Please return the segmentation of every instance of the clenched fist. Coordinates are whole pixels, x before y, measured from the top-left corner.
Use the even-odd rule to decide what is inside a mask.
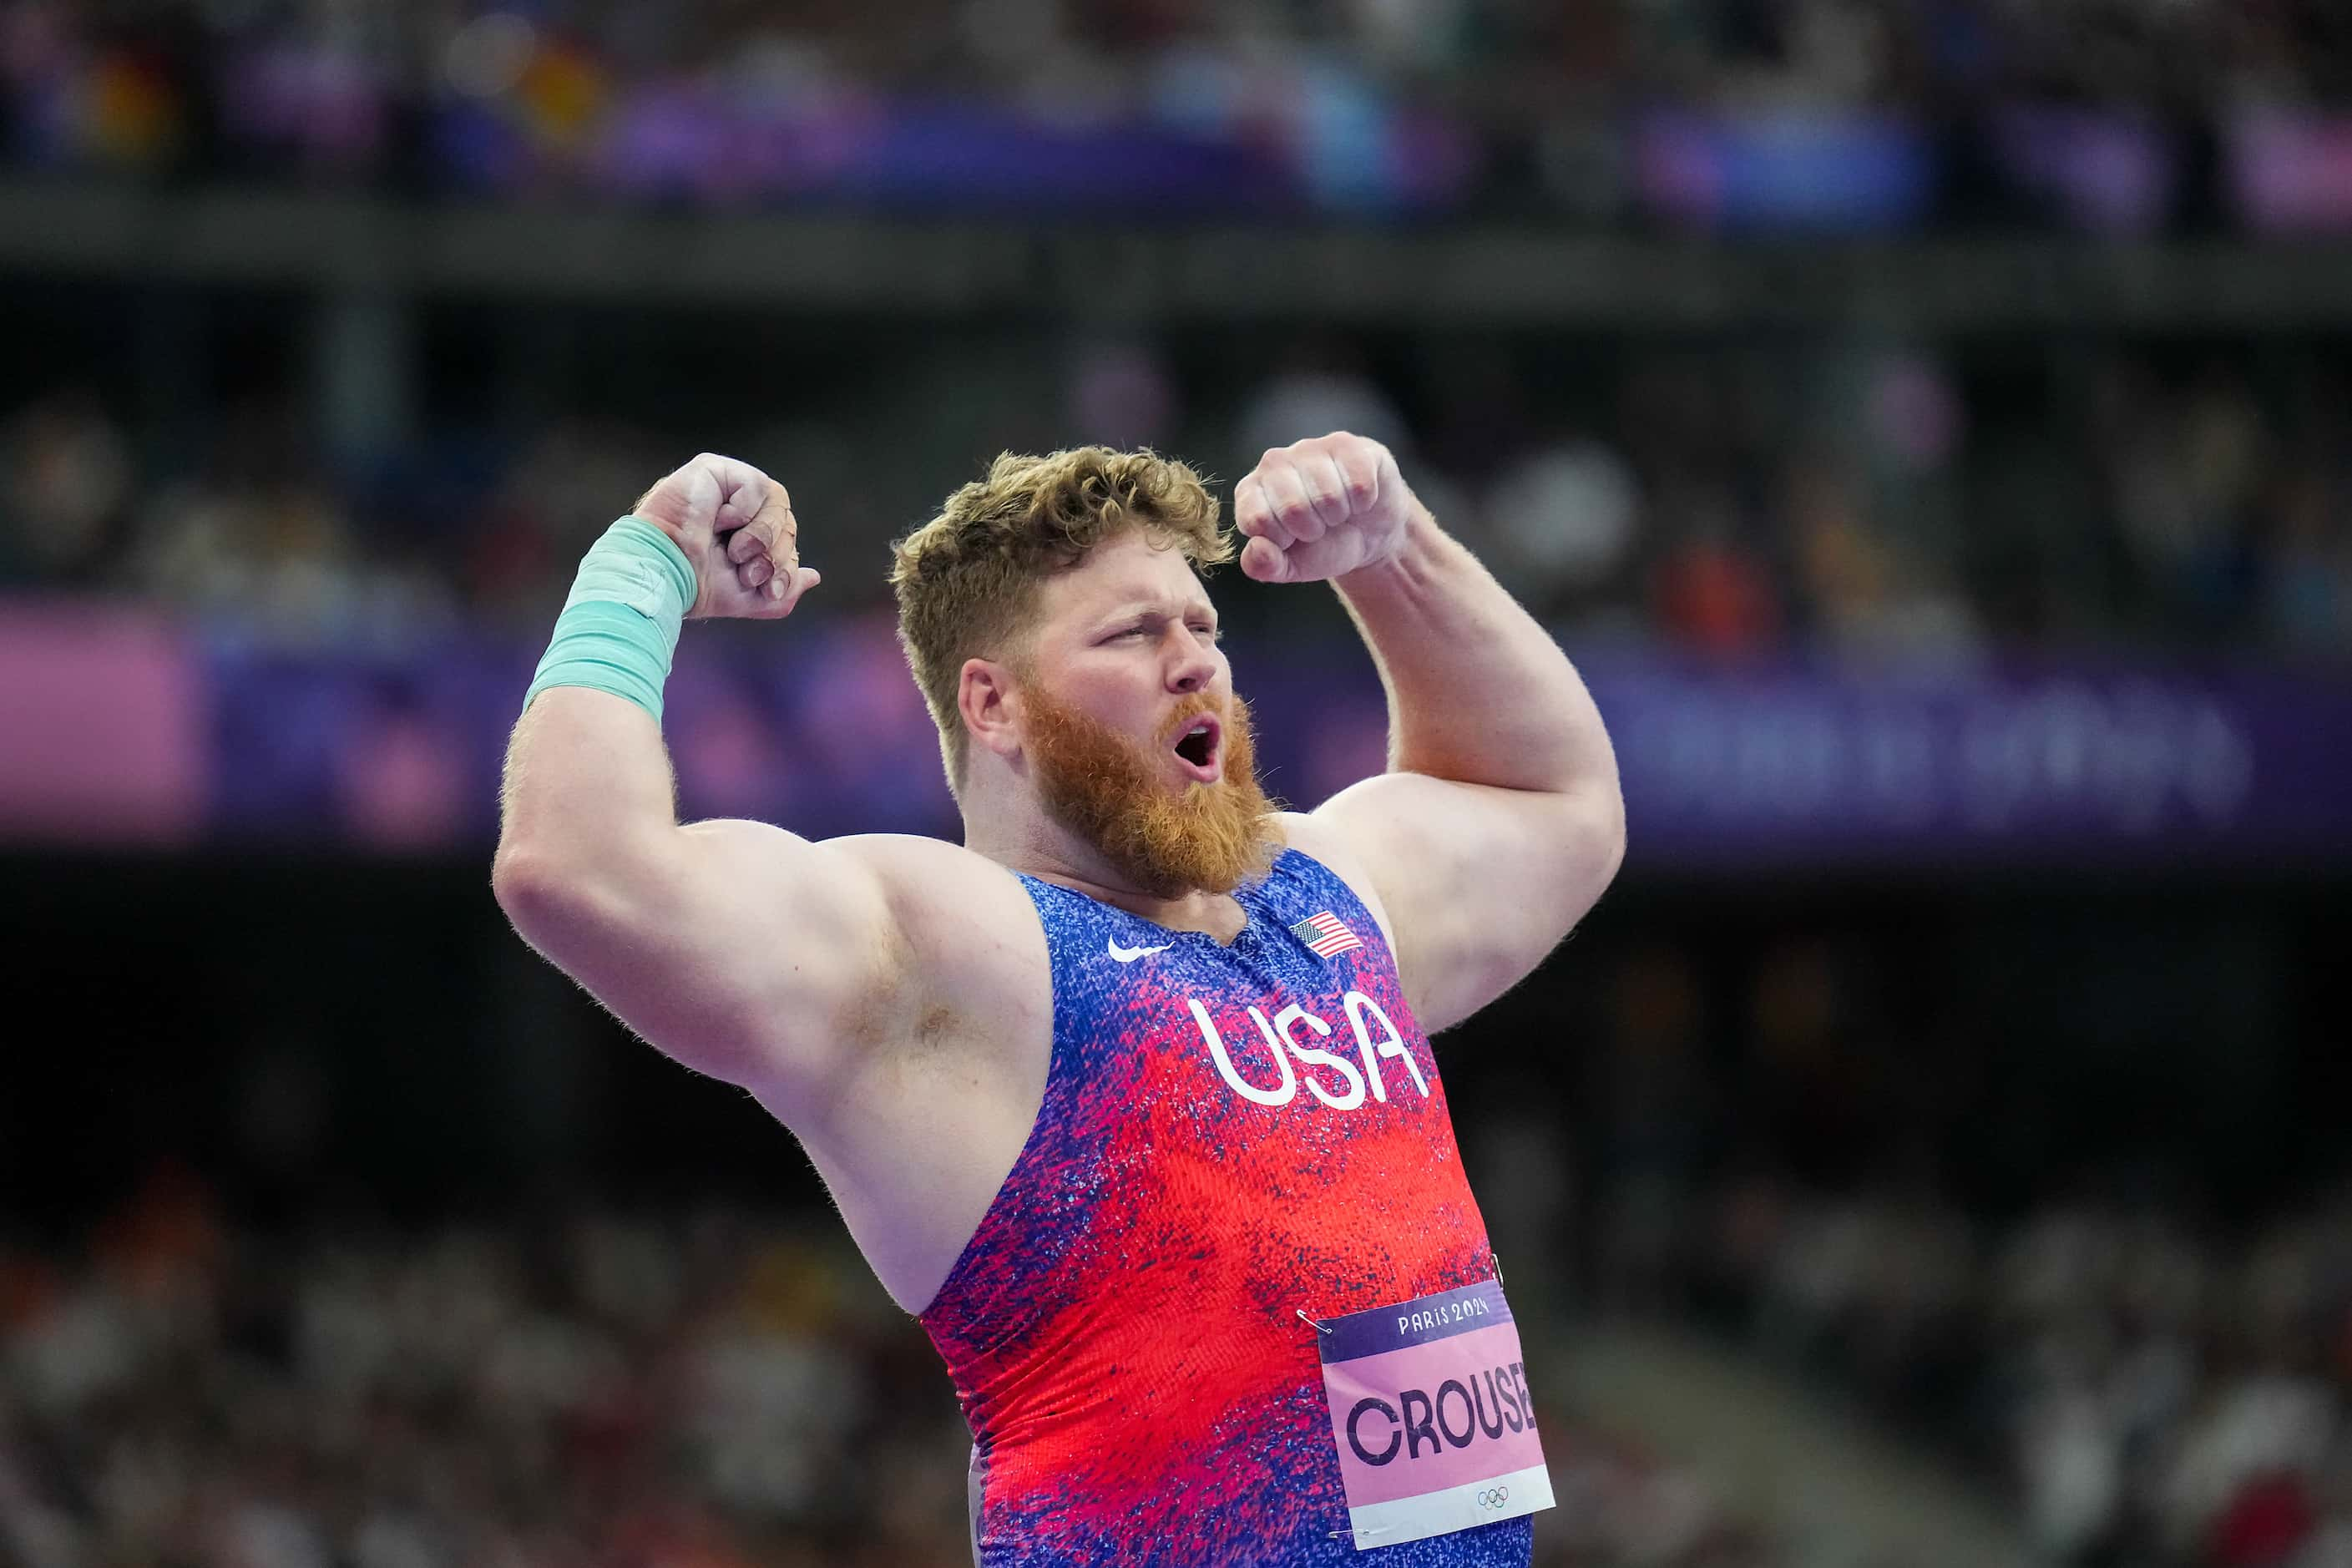
[[[1234,489],[1234,525],[1246,538],[1239,561],[1245,574],[1263,583],[1300,583],[1331,579],[1387,559],[1396,552],[1420,503],[1405,483],[1390,451],[1379,441],[1341,432],[1269,450]]]
[[[755,468],[732,458],[706,453],[698,456],[653,487],[634,507],[634,514],[667,532],[694,565],[698,589],[689,616],[782,619],[821,579],[818,573],[797,563],[797,525],[785,488]]]

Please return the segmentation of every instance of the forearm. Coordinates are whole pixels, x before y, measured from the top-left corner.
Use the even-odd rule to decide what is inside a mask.
[[[499,870],[511,873],[520,859],[540,868],[610,867],[674,834],[672,772],[661,737],[662,695],[684,615],[696,599],[695,570],[675,543],[634,515],[615,523],[585,556],[510,741],[503,795]]]
[[[1334,581],[1372,654],[1391,702],[1391,768],[1459,782],[1538,793],[1587,794],[1617,800],[1617,763],[1601,716],[1580,678],[1559,646],[1468,552],[1417,506],[1391,558]]]

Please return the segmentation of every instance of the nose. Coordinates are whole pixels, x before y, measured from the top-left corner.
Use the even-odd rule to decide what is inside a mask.
[[[1219,667],[1214,644],[1196,635],[1188,628],[1179,628],[1169,665],[1169,689],[1175,693],[1186,695],[1203,689],[1214,680]]]

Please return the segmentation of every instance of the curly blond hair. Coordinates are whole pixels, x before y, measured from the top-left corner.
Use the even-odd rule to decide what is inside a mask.
[[[969,741],[957,707],[961,668],[968,658],[1013,656],[1046,578],[1079,564],[1095,546],[1130,529],[1140,529],[1158,544],[1179,549],[1198,568],[1227,562],[1235,552],[1233,539],[1220,529],[1220,504],[1191,466],[1151,453],[1090,446],[1045,455],[1000,454],[983,478],[950,494],[938,516],[895,544],[891,581],[898,603],[900,640],[940,733],[950,788],[960,789],[965,776]]]

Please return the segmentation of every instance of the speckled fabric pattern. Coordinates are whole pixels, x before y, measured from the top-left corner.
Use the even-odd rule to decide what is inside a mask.
[[[1342,881],[1308,856],[1286,851],[1264,883],[1240,892],[1249,924],[1229,948],[1201,933],[1175,932],[1068,890],[1024,878],[1047,934],[1055,984],[1055,1041],[1044,1102],[1031,1139],[922,1322],[948,1364],[975,1437],[976,1557],[982,1567],[1373,1563],[1388,1568],[1475,1568],[1528,1563],[1532,1527],[1525,1517],[1406,1544],[1360,1551],[1352,1544],[1310,1318],[1381,1307],[1493,1277],[1485,1225],[1465,1178],[1435,1063],[1400,992],[1392,957],[1369,913]],[[1291,927],[1328,914],[1362,942],[1325,959],[1307,948],[1329,926]]]

